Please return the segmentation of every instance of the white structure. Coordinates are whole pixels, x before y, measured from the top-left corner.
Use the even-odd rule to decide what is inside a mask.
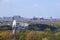
[[[12,32],[14,35],[16,33],[16,29],[15,31],[16,27],[16,20],[14,20],[12,26],[13,31]]]
[[[17,28],[16,23],[17,25],[16,20],[14,20],[12,26],[12,30],[13,28],[12,32],[14,36],[16,33],[16,26]],[[20,22],[20,26],[25,27],[27,27],[29,24],[28,23]]]
[[[27,23],[24,23],[22,22],[21,21],[20,26],[26,27],[30,24]]]

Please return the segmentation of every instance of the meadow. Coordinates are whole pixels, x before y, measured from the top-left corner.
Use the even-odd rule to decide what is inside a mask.
[[[0,31],[0,40],[60,40],[60,30],[56,31],[58,32],[53,32],[49,29],[46,29],[44,32],[40,31],[34,31],[26,30],[22,30],[18,32],[17,30],[16,33],[16,37],[14,37],[11,30],[8,30]]]

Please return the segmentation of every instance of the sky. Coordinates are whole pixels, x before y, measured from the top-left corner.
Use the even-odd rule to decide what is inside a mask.
[[[52,16],[54,18],[60,18],[60,0],[0,0],[0,17],[6,16],[10,16],[19,15],[23,17],[29,18],[34,16],[37,17],[41,17],[50,18]]]

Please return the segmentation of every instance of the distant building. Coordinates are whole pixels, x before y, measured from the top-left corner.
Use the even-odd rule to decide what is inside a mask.
[[[33,20],[38,20],[38,17],[37,19],[34,15]]]
[[[13,16],[12,18],[16,20],[20,20],[21,16]]]
[[[24,30],[28,29],[28,25],[30,25],[28,23],[20,22],[18,26],[17,25],[17,30]]]
[[[40,18],[40,20],[44,20],[44,18]]]
[[[22,22],[21,21],[20,26],[26,27],[30,24],[27,23],[24,23]]]
[[[12,17],[3,17],[2,20],[5,21],[12,21]]]

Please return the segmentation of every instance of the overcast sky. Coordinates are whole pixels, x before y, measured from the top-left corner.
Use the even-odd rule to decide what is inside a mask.
[[[49,18],[51,16],[54,18],[60,18],[60,0],[0,0],[0,17],[6,16],[10,16],[19,15],[24,17],[28,17],[26,18],[35,16],[38,17],[44,17]]]

